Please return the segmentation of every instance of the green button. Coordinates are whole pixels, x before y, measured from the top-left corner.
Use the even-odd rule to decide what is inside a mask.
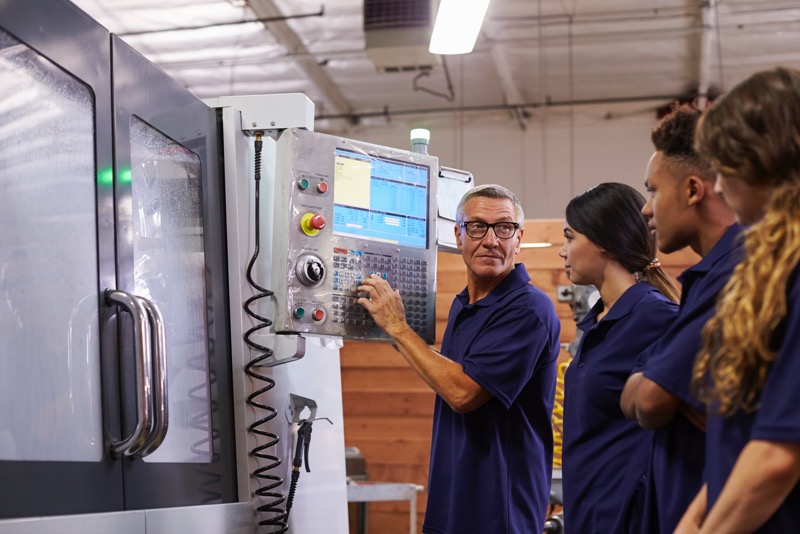
[[[306,190],[309,186],[310,185],[308,180],[306,179],[302,179],[298,182],[298,186],[300,190]]]
[[[295,318],[299,319],[303,318],[305,314],[305,310],[301,307],[297,307],[296,309],[295,307],[294,314]]]

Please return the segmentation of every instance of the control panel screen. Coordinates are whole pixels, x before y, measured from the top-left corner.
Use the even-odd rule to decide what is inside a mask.
[[[428,166],[336,148],[335,153],[335,181],[333,219],[333,235],[353,237],[423,249],[428,247],[428,211],[430,188],[430,170]]]

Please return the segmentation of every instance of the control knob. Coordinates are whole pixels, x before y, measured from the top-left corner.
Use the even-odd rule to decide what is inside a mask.
[[[325,277],[325,266],[320,258],[311,254],[305,254],[298,259],[295,270],[298,278],[301,283],[306,286],[313,287],[320,285]]]

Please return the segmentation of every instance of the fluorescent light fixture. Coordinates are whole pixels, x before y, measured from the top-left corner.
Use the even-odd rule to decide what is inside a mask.
[[[551,243],[543,242],[532,242],[528,243],[521,243],[520,248],[524,249],[531,248],[546,248],[552,246],[552,244]]]
[[[469,53],[473,50],[490,0],[441,0],[434,27],[428,52],[445,55]]]

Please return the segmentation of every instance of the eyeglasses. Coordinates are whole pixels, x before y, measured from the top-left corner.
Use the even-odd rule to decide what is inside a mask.
[[[474,239],[480,239],[484,237],[490,228],[492,228],[497,238],[502,239],[508,239],[513,238],[520,224],[511,222],[499,222],[491,224],[479,221],[467,221],[458,223],[460,227],[465,228],[468,236]]]

